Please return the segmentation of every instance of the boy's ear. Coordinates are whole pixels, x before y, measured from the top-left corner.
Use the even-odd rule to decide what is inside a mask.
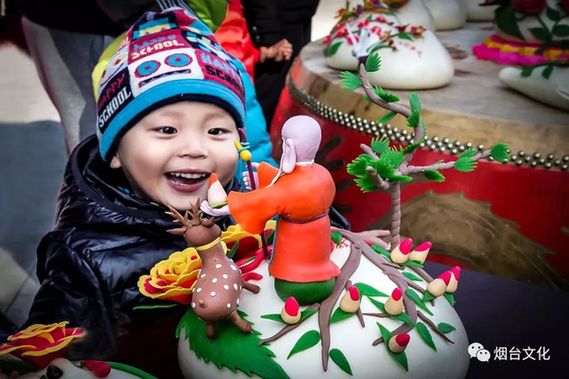
[[[114,169],[117,169],[122,167],[122,165],[118,156],[118,154],[115,154],[112,158],[110,163],[110,167]]]

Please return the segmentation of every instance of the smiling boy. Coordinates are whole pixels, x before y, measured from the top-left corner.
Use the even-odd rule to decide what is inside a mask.
[[[236,172],[238,155],[234,143],[239,137],[234,119],[223,109],[213,104],[190,101],[183,101],[159,108],[145,117],[131,129],[123,137],[116,153],[111,160],[110,165],[114,170],[121,167],[135,194],[142,198],[150,199],[158,203],[170,205],[177,209],[186,209],[199,198],[203,199],[207,197],[207,181],[211,173],[216,173],[221,183],[226,184],[232,180]]]
[[[185,9],[173,8],[160,12],[148,12],[130,29],[107,65],[98,86],[98,124],[97,137],[88,138],[74,150],[67,166],[59,199],[56,228],[43,238],[38,248],[37,272],[41,286],[32,306],[25,326],[37,323],[47,324],[66,321],[87,331],[86,337],[69,348],[71,357],[77,359],[112,359],[137,366],[164,377],[177,377],[175,326],[180,317],[181,307],[148,311],[134,309],[153,302],[139,293],[137,283],[140,276],[147,274],[156,263],[187,247],[183,238],[173,236],[166,231],[177,226],[165,212],[167,204],[183,212],[198,198],[206,198],[208,177],[214,172],[227,190],[238,190],[235,178],[239,157],[233,143],[239,140],[238,129],[245,127],[247,90],[253,87],[244,83],[240,71],[240,63],[226,53],[201,21]],[[226,217],[217,221],[223,229],[232,221]]]

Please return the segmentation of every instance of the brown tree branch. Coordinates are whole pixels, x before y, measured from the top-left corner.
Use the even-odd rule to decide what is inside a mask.
[[[385,264],[398,270],[402,271],[405,268],[403,267],[393,263],[387,262]]]
[[[413,133],[413,137],[411,141],[411,144],[418,142],[423,140],[425,136],[425,129],[423,125],[423,123],[419,122],[419,123],[414,129]],[[409,153],[405,155],[405,161],[400,168],[405,168],[412,159],[414,155],[414,151]]]
[[[392,204],[392,209],[391,232],[391,243],[392,247],[396,247],[400,242],[401,211],[401,197],[400,186],[399,182],[394,182],[390,188],[390,192]]]
[[[445,170],[454,167],[455,161],[448,161],[450,162],[438,163],[426,166],[416,166],[410,165],[406,167],[400,167],[400,171],[402,175],[406,175],[420,173],[424,172],[426,170]]]
[[[322,301],[318,314],[318,319],[321,337],[322,351],[322,362],[324,371],[327,371],[329,359],[330,339],[330,319],[332,312],[334,306],[346,284],[359,265],[361,259],[362,247],[357,245],[352,244],[350,254],[341,269],[340,274],[336,279],[335,287],[332,293],[329,297]],[[367,246],[366,242],[362,243]]]
[[[454,344],[454,342],[448,338],[445,334],[441,332],[437,326],[427,317],[420,311],[418,311],[418,315],[420,319],[424,321],[433,331],[446,341],[450,343]]]
[[[365,63],[360,62],[359,67],[359,75],[364,91],[373,103],[383,108],[401,115],[407,118],[411,117],[411,110],[402,104],[388,103],[376,95],[370,82],[365,67]],[[420,124],[414,129],[412,143],[423,140],[425,133],[422,123],[418,123]],[[406,154],[405,161],[403,165],[404,168],[410,160],[413,158],[414,152]]]
[[[427,272],[422,269],[418,267],[409,267],[410,269],[416,273],[424,280],[428,283],[430,283],[433,279]]]
[[[387,182],[382,179],[374,168],[370,166],[366,166],[366,170],[372,177],[377,187],[385,191],[389,190],[391,184]]]
[[[374,240],[376,244],[377,244],[386,249],[390,249],[390,244],[384,241],[381,238],[377,237]],[[344,229],[338,228],[332,226],[331,229],[332,232],[338,232],[342,234],[344,233],[342,232],[348,232]],[[361,236],[360,233],[365,233],[363,232],[358,233],[350,232],[348,233],[352,233],[355,235],[360,239],[367,245],[365,241],[365,236]],[[403,269],[399,266],[386,261],[385,264],[389,265],[397,269]]]
[[[358,309],[356,313],[357,316],[360,322],[361,326],[365,328],[365,323],[361,310],[362,309]]]
[[[410,165],[405,167],[400,167],[399,170],[402,175],[406,175],[420,173],[426,170],[443,170],[453,168],[456,162],[457,161],[448,161],[450,162],[437,163],[432,165],[424,166],[414,166]],[[490,154],[490,150],[484,150],[486,151],[475,154],[472,158],[474,161],[478,161],[478,160],[487,158]]]
[[[384,257],[376,253],[366,244],[364,240],[355,233],[345,230],[338,230],[345,238],[351,241],[353,247],[354,244],[360,246],[362,254],[371,262],[380,269],[400,288],[403,293],[403,300],[405,309],[413,324],[416,323],[417,317],[417,310],[415,304],[405,293],[408,286],[407,282],[400,271],[386,264],[387,262]],[[395,334],[405,333],[411,330],[414,326],[406,323],[404,323],[391,332]],[[384,341],[381,337],[372,343],[374,346],[379,344]]]
[[[388,110],[402,115],[407,118],[411,116],[411,111],[406,107],[400,104],[396,103],[389,103],[380,98],[374,91],[372,84],[370,83],[364,63],[359,63],[359,75],[365,93],[369,98],[372,102],[381,107]]]
[[[371,156],[374,160],[378,160],[379,158],[371,148],[371,147],[368,146],[364,144],[360,144],[360,147],[364,152],[365,153]]]
[[[261,340],[258,345],[261,345],[274,341],[283,336],[289,332],[295,329],[302,324],[305,319],[304,319],[295,324],[291,324],[284,327],[278,332],[274,335],[265,339]],[[318,302],[307,307],[306,310],[313,309],[319,309],[320,305]]]
[[[410,287],[415,290],[422,294],[426,293],[425,292],[425,289],[424,289],[417,284],[412,281],[409,279],[405,278],[405,279],[409,286]]]
[[[390,317],[386,314],[380,313],[362,313],[362,315],[374,317],[381,318],[387,318]]]

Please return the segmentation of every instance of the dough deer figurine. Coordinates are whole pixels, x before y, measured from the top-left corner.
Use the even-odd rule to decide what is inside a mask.
[[[215,224],[214,218],[201,218],[200,199],[193,205],[191,211],[186,211],[183,216],[170,206],[170,212],[166,212],[184,226],[168,230],[170,234],[183,235],[188,245],[195,248],[202,261],[202,265],[200,273],[193,290],[191,307],[195,311],[196,315],[206,322],[206,333],[209,338],[215,338],[214,324],[218,321],[229,319],[243,332],[248,333],[252,330],[251,324],[246,321],[238,314],[237,307],[242,287],[254,293],[258,293],[260,288],[256,285],[243,280],[241,270],[226,255],[220,240],[221,230],[219,226]]]

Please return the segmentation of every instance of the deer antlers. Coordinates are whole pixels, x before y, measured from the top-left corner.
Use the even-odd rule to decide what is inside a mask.
[[[214,222],[213,218],[202,218],[202,212],[199,206],[201,202],[199,196],[197,201],[191,205],[191,210],[186,210],[183,216],[175,209],[171,206],[167,205],[170,211],[164,212],[174,218],[174,220],[182,224],[183,226],[179,228],[171,229],[167,231],[172,234],[184,234],[187,229],[193,226],[197,226],[202,225],[206,227],[210,227],[213,226]]]

